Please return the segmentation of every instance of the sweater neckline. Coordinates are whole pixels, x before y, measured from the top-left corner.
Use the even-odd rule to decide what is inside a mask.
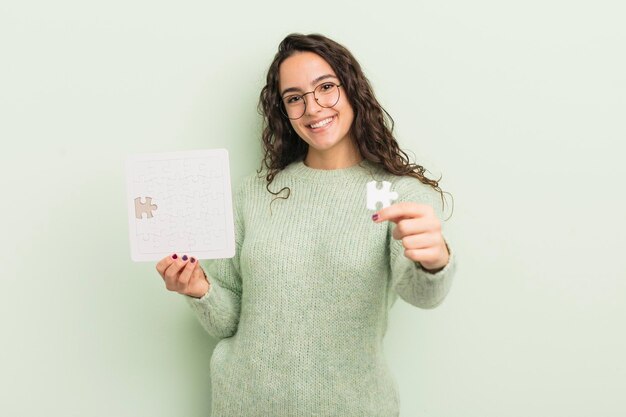
[[[293,162],[285,168],[285,172],[290,174],[297,178],[310,181],[331,182],[336,182],[354,179],[369,177],[377,170],[377,165],[365,159],[354,165],[348,167],[336,169],[322,169],[312,168],[304,164],[304,158]]]

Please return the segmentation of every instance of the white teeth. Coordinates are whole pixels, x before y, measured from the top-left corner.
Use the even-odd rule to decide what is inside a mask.
[[[314,124],[310,125],[310,127],[314,128],[318,128],[326,125],[332,121],[332,117],[331,117]]]

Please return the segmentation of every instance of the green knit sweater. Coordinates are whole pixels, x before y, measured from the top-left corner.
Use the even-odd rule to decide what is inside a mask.
[[[184,296],[209,334],[219,339],[209,364],[212,387],[212,417],[366,417],[390,417],[399,415],[398,390],[383,353],[383,339],[387,327],[388,313],[398,296],[412,305],[426,309],[437,307],[448,293],[456,267],[456,257],[444,235],[451,257],[445,269],[430,274],[405,256],[401,241],[392,238],[393,222],[374,223],[366,206],[367,181],[390,181],[399,198],[394,202],[409,201],[431,204],[442,221],[441,194],[414,178],[395,176],[364,159],[360,164],[337,170],[314,169],[297,160],[277,174],[269,189],[275,192],[284,187],[291,188],[290,198],[271,201],[275,196],[266,191],[266,180],[255,173],[245,177],[233,193],[236,243],[236,254],[233,258],[208,261],[206,271],[212,288],[201,298]]]

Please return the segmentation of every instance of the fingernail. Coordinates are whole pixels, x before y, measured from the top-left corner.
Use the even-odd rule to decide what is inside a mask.
[[[372,220],[376,221],[379,217],[379,216],[378,214],[374,214],[373,216],[372,214]]]
[[[177,259],[178,257],[176,253],[175,252],[172,256],[173,259]]]
[[[191,261],[190,259],[191,263],[193,263],[195,262],[195,258],[193,257],[191,257]]]
[[[187,261],[188,258],[187,255],[184,255],[182,258],[183,261]]]

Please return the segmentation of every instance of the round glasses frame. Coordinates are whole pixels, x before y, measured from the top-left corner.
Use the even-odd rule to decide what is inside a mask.
[[[290,117],[284,104],[284,98],[281,97],[281,101],[278,105],[282,114],[291,120],[296,120],[301,118],[306,113],[306,109],[307,103],[305,99],[304,101],[304,96],[308,94],[312,94],[315,100],[320,107],[327,108],[331,108],[335,106],[338,102],[341,96],[339,88],[343,84],[336,84],[332,82],[326,82],[319,85],[313,90],[302,94],[285,96],[288,97],[297,96],[303,99],[304,107],[302,113],[299,117],[294,118]],[[333,104],[328,106],[322,105],[319,101],[315,94],[315,90],[327,84],[331,84],[337,88],[337,98]]]

